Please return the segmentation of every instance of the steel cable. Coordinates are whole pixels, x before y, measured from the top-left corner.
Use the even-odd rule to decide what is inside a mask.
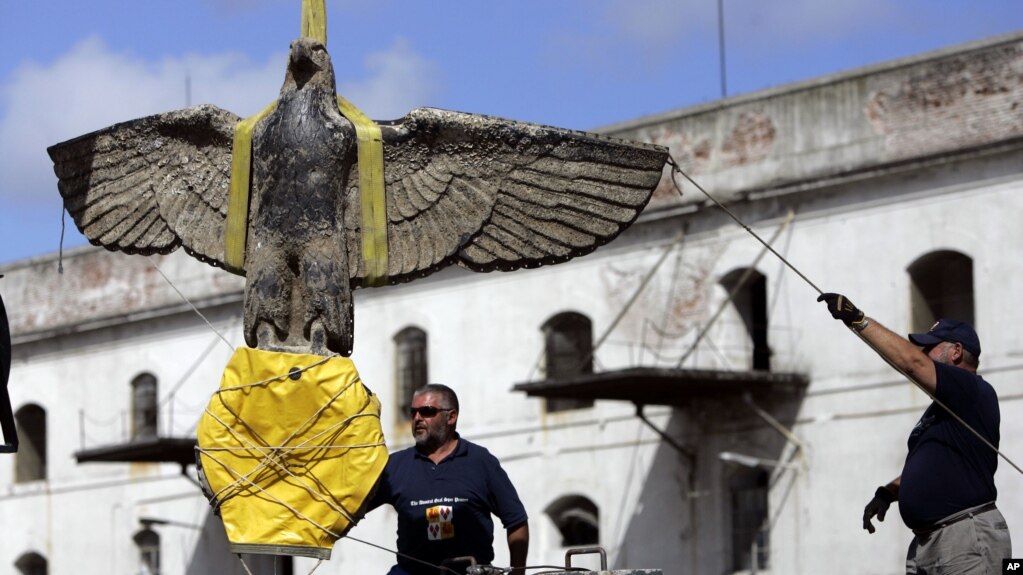
[[[681,196],[682,192],[681,187],[675,179],[674,173],[680,174],[685,178],[719,208],[729,215],[734,221],[744,229],[820,295],[824,293],[821,289],[784,257],[776,251],[730,210],[715,198],[687,174],[681,168],[670,155],[668,162],[672,169],[672,181]],[[890,366],[925,393],[936,404],[943,409],[975,436],[985,445],[991,449],[1023,476],[1023,470],[978,432],[903,370],[884,357],[876,347],[862,335],[850,327],[850,331],[855,334],[886,362]]]

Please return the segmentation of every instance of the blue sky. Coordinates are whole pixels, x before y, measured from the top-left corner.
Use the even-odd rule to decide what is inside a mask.
[[[584,130],[720,98],[717,0],[328,0],[328,42],[341,92],[375,119],[392,119],[420,105],[481,113]],[[190,103],[211,103],[245,117],[275,98],[283,77],[287,48],[299,30],[300,0],[42,0],[35,2],[0,0],[0,264],[58,250],[61,204],[45,147],[113,123],[187,106],[186,78],[191,79]],[[729,95],[740,94],[1023,29],[1023,9],[1018,0],[724,0]],[[69,219],[65,248],[85,244]]]

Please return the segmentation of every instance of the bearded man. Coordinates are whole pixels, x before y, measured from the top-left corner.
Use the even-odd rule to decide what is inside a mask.
[[[529,539],[527,515],[513,485],[495,457],[485,448],[461,438],[456,430],[459,412],[458,396],[447,385],[429,384],[415,390],[409,411],[415,445],[391,454],[369,509],[385,504],[391,504],[398,513],[397,545],[398,562],[387,575],[436,575],[440,564],[462,573],[469,562],[453,562],[455,558],[472,557],[481,565],[490,564],[494,559],[492,514],[499,518],[507,533],[507,541],[513,575],[521,575],[526,559]]]

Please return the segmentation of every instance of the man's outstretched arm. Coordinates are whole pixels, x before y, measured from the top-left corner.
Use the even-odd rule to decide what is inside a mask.
[[[842,294],[826,293],[819,296],[818,301],[825,301],[832,316],[840,320],[857,332],[887,361],[909,377],[932,396],[936,391],[936,371],[933,360],[918,347],[908,340],[885,327],[873,318],[868,317]]]

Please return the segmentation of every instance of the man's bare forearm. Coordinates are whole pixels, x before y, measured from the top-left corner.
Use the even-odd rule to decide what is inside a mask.
[[[872,347],[879,355],[906,375],[928,392],[933,395],[936,389],[936,372],[933,361],[918,347],[908,340],[892,331],[873,318],[867,317],[868,325],[863,329],[859,333]]]
[[[522,568],[526,566],[526,562],[528,553],[529,537],[528,523],[523,523],[508,530],[507,534],[507,538],[510,560],[510,565],[513,569],[510,575],[524,575],[525,571]]]

